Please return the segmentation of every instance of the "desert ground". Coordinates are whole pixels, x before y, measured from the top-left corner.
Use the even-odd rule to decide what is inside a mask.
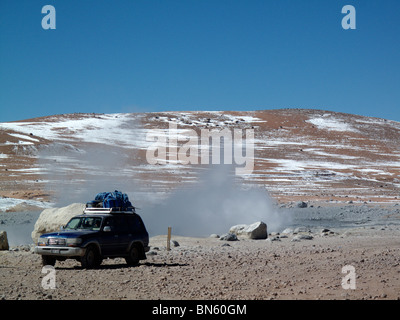
[[[72,260],[55,263],[55,289],[45,289],[43,282],[47,274],[42,272],[41,257],[32,252],[33,244],[11,246],[9,251],[0,251],[0,300],[92,300],[161,299],[166,300],[199,299],[212,300],[216,299],[255,300],[286,299],[315,300],[349,299],[366,300],[396,300],[400,299],[400,206],[390,204],[385,207],[348,205],[325,208],[317,207],[301,209],[291,208],[294,219],[290,233],[271,232],[266,240],[254,240],[241,238],[237,241],[225,241],[215,237],[196,238],[173,235],[174,244],[166,251],[166,235],[152,236],[150,240],[151,249],[147,254],[147,260],[142,260],[137,267],[128,267],[123,259],[104,260],[99,269],[83,270],[79,262]],[[349,288],[351,281],[341,269],[346,266],[353,266],[355,274],[353,288]],[[3,213],[3,225],[10,224],[10,215],[18,213]],[[335,225],[331,228],[328,222],[336,220]]]

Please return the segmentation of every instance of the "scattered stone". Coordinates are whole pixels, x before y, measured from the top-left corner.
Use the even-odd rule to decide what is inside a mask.
[[[178,242],[179,241],[173,240],[170,241],[170,242],[173,247],[177,247],[180,246]]]
[[[208,237],[213,238],[219,238],[221,237],[217,234],[212,234]]]
[[[303,227],[299,227],[295,228],[293,233],[295,234],[303,232],[310,232],[310,231],[307,227],[301,226]]]
[[[236,235],[231,233],[228,233],[223,235],[218,239],[222,240],[229,241],[237,241],[238,239]]]
[[[9,248],[10,251],[16,251],[14,252],[20,251],[29,252],[33,250],[34,246],[31,247],[31,245],[21,245],[17,246],[14,246]]]
[[[297,203],[297,207],[300,208],[307,208],[308,204],[306,202],[302,201],[301,201]]]
[[[287,228],[285,229],[280,233],[285,234],[292,234],[294,231],[295,230],[291,228]]]
[[[308,240],[312,240],[313,238],[313,236],[305,234],[299,234],[295,236],[294,236],[292,240],[293,241]]]
[[[271,237],[270,237],[267,239],[266,240],[271,242],[274,241],[281,241],[280,237],[278,236],[273,236]]]
[[[0,231],[0,250],[9,250],[9,245],[7,236],[7,232],[5,231]]]

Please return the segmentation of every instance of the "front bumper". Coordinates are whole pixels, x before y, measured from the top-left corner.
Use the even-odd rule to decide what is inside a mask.
[[[85,248],[76,247],[72,247],[42,246],[36,246],[34,250],[35,253],[43,255],[58,256],[73,257],[80,256],[80,257],[84,255],[86,250]]]

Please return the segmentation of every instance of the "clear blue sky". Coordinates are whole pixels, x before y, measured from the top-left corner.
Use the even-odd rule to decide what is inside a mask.
[[[0,0],[0,122],[62,113],[85,112],[113,113],[118,112],[146,112],[170,110],[253,110],[292,107],[323,109],[385,118],[400,121],[400,0],[166,0],[83,0],[79,1],[71,0]],[[47,4],[53,5],[56,10],[56,30],[42,30],[42,7]],[[341,24],[343,6],[349,4],[356,8],[356,30],[343,30]]]

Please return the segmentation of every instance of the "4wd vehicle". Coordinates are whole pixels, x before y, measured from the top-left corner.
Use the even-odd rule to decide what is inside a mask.
[[[86,208],[83,214],[73,217],[60,231],[41,235],[35,248],[35,252],[42,255],[42,259],[43,265],[55,265],[56,260],[65,260],[68,258],[79,260],[84,268],[93,268],[99,266],[104,258],[108,258],[124,257],[129,266],[138,264],[140,260],[146,259],[145,252],[149,251],[149,236],[141,217],[133,211],[115,211],[114,208]]]

